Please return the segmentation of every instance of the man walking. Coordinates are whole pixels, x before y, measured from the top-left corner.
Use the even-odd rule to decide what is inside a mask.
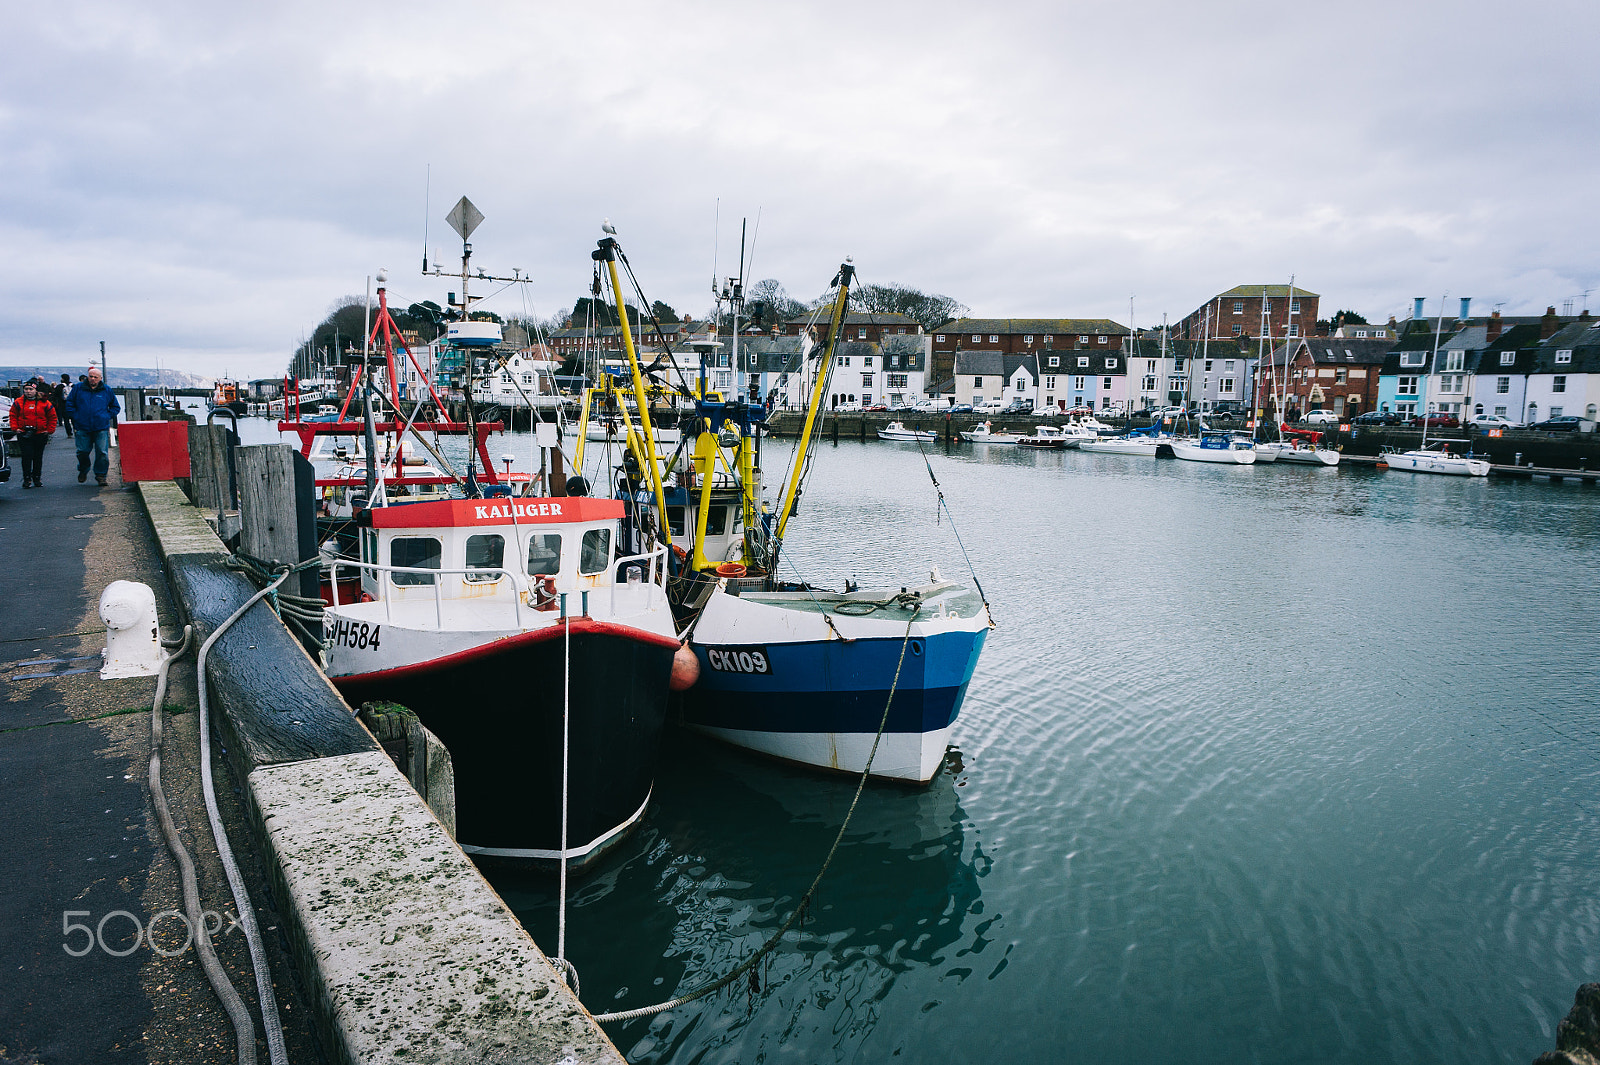
[[[74,427],[78,464],[78,482],[85,483],[90,467],[90,450],[94,451],[93,468],[98,486],[106,486],[109,469],[110,430],[116,423],[121,408],[115,393],[103,383],[99,366],[89,366],[85,381],[75,386],[69,396],[67,406]]]
[[[18,433],[24,476],[23,488],[42,487],[41,475],[42,455],[48,440],[55,430],[58,422],[54,406],[48,397],[40,396],[39,379],[31,379],[24,383],[22,396],[12,404],[9,415],[12,429]]]

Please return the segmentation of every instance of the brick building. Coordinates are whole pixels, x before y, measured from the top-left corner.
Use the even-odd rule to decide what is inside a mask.
[[[842,340],[878,344],[884,344],[884,338],[889,336],[922,335],[924,331],[915,318],[895,313],[847,312],[842,324],[843,332]],[[813,319],[809,315],[787,319],[783,325],[783,336],[799,336]],[[827,321],[825,312],[814,321],[825,329]]]
[[[1259,337],[1263,335],[1263,316],[1265,312],[1265,335],[1271,338],[1302,337],[1315,335],[1320,295],[1295,286],[1292,293],[1289,285],[1241,285],[1213,297],[1177,324],[1173,330],[1173,336],[1188,340],[1206,339],[1208,319],[1211,339],[1226,338]]]
[[[1040,319],[989,319],[963,318],[947,322],[935,329],[931,350],[930,379],[939,380],[954,376],[957,351],[988,351],[1011,355],[1040,354],[1049,349],[1061,355],[1076,350],[1120,352],[1129,329],[1109,319],[1044,318]]]
[[[1394,339],[1329,338],[1303,338],[1278,346],[1268,359],[1257,365],[1254,384],[1255,408],[1272,417],[1275,406],[1272,376],[1275,371],[1282,410],[1296,408],[1303,413],[1315,409],[1331,410],[1345,419],[1378,408],[1380,376],[1387,355],[1395,345]]]

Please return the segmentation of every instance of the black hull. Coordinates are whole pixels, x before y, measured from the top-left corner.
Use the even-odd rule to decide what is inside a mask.
[[[458,656],[406,670],[333,681],[352,705],[385,699],[410,708],[450,751],[455,779],[458,842],[471,853],[517,861],[551,862],[558,857],[561,845],[564,638],[558,630],[504,641],[506,648],[477,656]],[[674,646],[658,638],[630,636],[616,626],[581,632],[575,625],[571,635],[568,846],[570,866],[593,860],[642,811],[652,789],[667,708]]]

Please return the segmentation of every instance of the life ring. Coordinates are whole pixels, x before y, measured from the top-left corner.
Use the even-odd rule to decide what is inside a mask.
[[[715,573],[720,577],[729,578],[738,578],[746,575],[746,568],[744,564],[737,562],[725,562],[716,567]]]

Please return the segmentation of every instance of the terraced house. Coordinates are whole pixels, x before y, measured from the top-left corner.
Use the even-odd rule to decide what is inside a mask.
[[[940,325],[933,335],[929,372],[932,379],[943,380],[955,374],[956,353],[963,351],[984,351],[1012,355],[1054,355],[1059,359],[1072,352],[1092,353],[1121,350],[1129,329],[1109,319],[1047,318],[1013,319],[961,318]],[[1065,368],[1064,364],[1057,366],[1040,365],[1040,372]]]
[[[1321,296],[1308,290],[1287,285],[1251,284],[1237,286],[1210,298],[1174,327],[1173,335],[1184,340],[1223,339],[1264,336],[1279,339],[1309,336],[1315,330]]]

